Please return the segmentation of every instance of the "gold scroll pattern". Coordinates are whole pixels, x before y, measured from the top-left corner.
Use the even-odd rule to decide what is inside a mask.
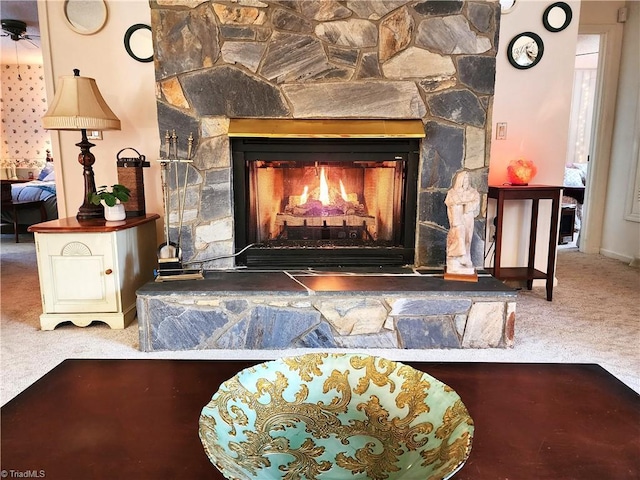
[[[365,355],[333,354],[310,354],[282,359],[281,369],[262,377],[258,366],[250,368],[252,385],[242,384],[240,374],[226,381],[203,410],[200,422],[200,436],[210,459],[227,478],[239,480],[266,478],[260,471],[271,466],[276,457],[281,479],[288,480],[332,480],[344,478],[391,479],[404,468],[422,468],[426,473],[422,478],[447,478],[447,474],[457,470],[469,455],[473,431],[473,422],[461,400],[452,389],[414,368],[387,359]],[[438,407],[438,417],[430,416],[429,396],[434,380],[441,387],[438,393],[448,405],[444,412]],[[411,451],[418,460],[407,465],[402,460]],[[310,389],[322,389],[322,401]],[[345,356],[343,364],[335,362]],[[321,368],[328,359],[327,368]]]

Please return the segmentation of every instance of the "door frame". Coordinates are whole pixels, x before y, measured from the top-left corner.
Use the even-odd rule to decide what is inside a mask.
[[[622,30],[620,25],[614,24],[604,24],[602,25],[580,25],[578,34],[595,34],[600,35],[600,43],[598,65],[596,93],[592,126],[592,138],[589,154],[590,159],[587,176],[585,200],[583,207],[583,218],[581,227],[579,248],[582,253],[600,253],[607,193],[615,114],[622,43]]]

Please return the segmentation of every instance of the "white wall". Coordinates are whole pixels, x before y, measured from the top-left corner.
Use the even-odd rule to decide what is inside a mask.
[[[501,18],[499,49],[497,57],[495,94],[492,119],[494,123],[494,136],[491,147],[489,185],[499,185],[507,182],[506,168],[510,160],[524,157],[534,161],[539,169],[531,184],[562,185],[569,127],[570,104],[580,8],[580,1],[569,1],[573,14],[573,20],[565,30],[555,33],[547,31],[543,26],[542,19],[545,8],[551,3],[534,0],[520,0],[512,10]],[[528,249],[530,212],[531,201],[513,201],[505,204],[502,267],[526,266]],[[508,61],[506,53],[508,44],[515,35],[528,30],[539,35],[544,43],[544,52],[540,63],[527,70],[516,69]],[[551,208],[551,201],[541,201],[538,228],[538,239],[536,247],[536,268],[546,272]],[[507,140],[495,140],[495,123],[507,122]],[[488,209],[488,225],[495,214],[495,202],[491,200]]]
[[[53,99],[60,75],[73,75],[73,69],[78,67],[81,75],[94,78],[106,102],[121,121],[121,131],[103,131],[103,140],[92,141],[96,146],[91,149],[96,158],[94,169],[97,186],[117,183],[116,154],[125,147],[133,147],[150,160],[152,167],[144,169],[146,208],[147,213],[162,213],[162,196],[160,178],[160,167],[156,160],[160,143],[158,131],[155,92],[155,77],[153,63],[142,63],[134,60],[126,52],[123,41],[126,30],[136,23],[150,24],[150,10],[148,2],[143,0],[110,0],[106,2],[108,7],[108,19],[104,28],[94,35],[81,35],[69,29],[63,16],[64,2],[38,0],[38,10],[42,36],[43,57],[47,81],[47,97]],[[52,132],[53,153],[56,160],[59,217],[75,216],[84,198],[83,170],[77,159],[80,149],[74,145],[81,140],[80,132],[72,131]],[[162,232],[161,222],[157,223],[158,232]],[[126,156],[132,156],[129,150]]]
[[[638,54],[640,43],[640,1],[627,1],[628,19],[624,26],[622,53],[618,91],[618,98],[614,124],[613,138],[603,228],[601,253],[629,262],[635,258],[640,258],[640,223],[626,219],[628,205],[627,200],[628,190],[633,188],[639,162],[637,146],[640,141],[640,123],[636,123],[640,117],[640,58]],[[638,201],[636,192],[634,201]]]

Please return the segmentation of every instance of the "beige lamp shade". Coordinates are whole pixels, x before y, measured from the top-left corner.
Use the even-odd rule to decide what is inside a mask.
[[[101,94],[94,79],[80,76],[62,76],[52,104],[43,118],[43,125],[44,129],[63,130],[121,130],[120,121],[106,103]]]

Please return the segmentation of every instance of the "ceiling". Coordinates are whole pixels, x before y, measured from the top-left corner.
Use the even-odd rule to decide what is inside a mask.
[[[13,41],[8,37],[0,37],[0,62],[3,64],[14,64],[18,63],[22,65],[33,64],[42,64],[42,53],[40,48],[39,28],[37,6],[37,0],[2,0],[0,3],[0,19],[4,20],[8,19],[24,21],[27,25],[27,35],[32,36],[36,46],[26,40]],[[16,46],[17,48],[17,59],[16,56]]]

